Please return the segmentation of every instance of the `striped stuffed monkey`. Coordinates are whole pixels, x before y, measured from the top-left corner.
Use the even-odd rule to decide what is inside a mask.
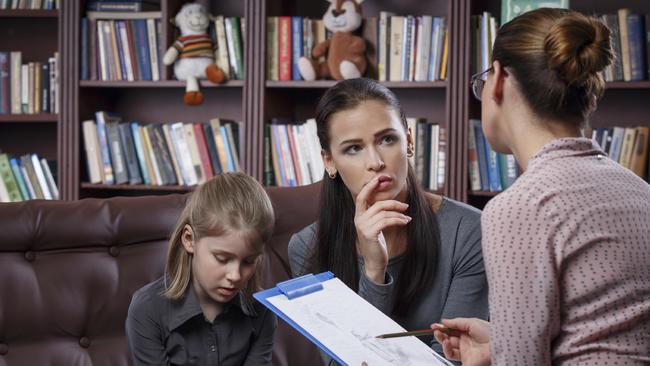
[[[209,25],[212,18],[201,4],[195,3],[190,3],[184,5],[175,17],[173,23],[180,29],[181,35],[166,52],[163,58],[163,64],[168,65],[174,64],[174,74],[178,80],[186,80],[186,91],[184,97],[184,104],[192,106],[203,104],[204,98],[203,94],[200,90],[198,79],[207,79],[214,83],[223,83],[226,79],[226,72],[215,63],[216,57],[214,45],[208,31]]]

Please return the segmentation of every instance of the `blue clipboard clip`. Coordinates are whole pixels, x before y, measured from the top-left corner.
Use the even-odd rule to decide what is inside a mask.
[[[317,339],[297,324],[290,318],[271,303],[268,298],[280,295],[284,295],[290,300],[323,290],[323,282],[333,279],[336,276],[331,272],[327,271],[322,273],[305,275],[278,283],[275,287],[262,291],[253,294],[253,297],[276,314],[282,319],[297,330],[340,364],[347,365],[339,357],[326,347]]]
[[[322,281],[324,280],[313,274],[306,274],[306,275],[278,283],[277,288],[290,300],[319,291],[323,289]],[[331,273],[330,271],[325,273]]]

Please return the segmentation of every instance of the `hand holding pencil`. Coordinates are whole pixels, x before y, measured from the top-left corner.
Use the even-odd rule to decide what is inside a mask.
[[[434,332],[434,336],[439,343],[443,346],[443,350],[445,357],[451,360],[461,361],[464,366],[485,366],[491,364],[491,359],[489,339],[490,326],[489,322],[475,318],[456,318],[454,319],[443,319],[441,324],[432,324],[431,327]],[[450,331],[442,331],[451,329],[454,329]]]

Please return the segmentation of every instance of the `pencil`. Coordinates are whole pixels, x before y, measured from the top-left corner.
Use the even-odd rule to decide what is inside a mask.
[[[383,334],[375,337],[377,338],[384,339],[388,338],[392,338],[408,336],[428,336],[432,335],[437,330],[443,333],[449,333],[455,330],[454,329],[448,328],[442,328],[440,329],[433,329],[417,330],[404,332]]]

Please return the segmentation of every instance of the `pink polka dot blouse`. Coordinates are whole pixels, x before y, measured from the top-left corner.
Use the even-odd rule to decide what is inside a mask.
[[[512,186],[489,202],[482,217],[483,250],[488,279],[491,328],[491,348],[493,365],[650,365],[650,185],[606,156],[599,147],[586,138],[563,138],[549,143],[530,160],[528,168]]]

